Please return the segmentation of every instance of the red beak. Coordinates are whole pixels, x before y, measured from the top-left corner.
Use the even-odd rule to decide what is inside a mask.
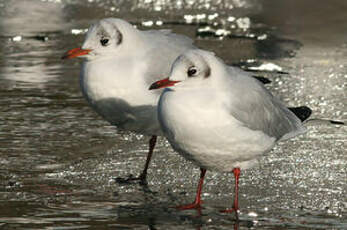
[[[165,79],[154,82],[149,88],[149,90],[163,88],[175,85],[177,83],[181,81],[172,81],[168,79],[170,78],[165,78]]]
[[[63,59],[69,59],[74,58],[76,57],[85,55],[92,51],[91,49],[73,48],[75,49],[72,49],[66,52],[62,58]]]

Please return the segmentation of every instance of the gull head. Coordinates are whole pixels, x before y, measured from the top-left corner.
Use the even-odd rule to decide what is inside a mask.
[[[156,89],[169,87],[173,88],[182,87],[198,87],[202,84],[207,84],[212,76],[213,74],[213,68],[217,60],[214,53],[197,49],[193,49],[195,50],[190,50],[179,56],[174,62],[171,68],[170,76],[162,80],[157,81],[152,84],[149,89]]]
[[[121,55],[122,52],[127,44],[129,44],[129,38],[134,37],[137,30],[129,23],[123,20],[115,18],[107,18],[99,21],[95,23],[89,28],[84,41],[82,47],[73,49],[68,51],[62,58],[64,59],[68,59],[77,57],[81,57],[89,59],[96,59],[102,57]]]

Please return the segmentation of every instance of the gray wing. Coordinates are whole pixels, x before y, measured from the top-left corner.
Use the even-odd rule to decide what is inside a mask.
[[[146,76],[146,82],[148,85],[148,87],[155,81],[168,77],[171,69],[171,66],[177,57],[184,52],[190,49],[195,49],[196,47],[192,44],[193,40],[186,36],[173,33],[169,30],[151,30],[147,31],[144,31],[147,42],[148,49],[145,53],[146,65],[147,67],[145,72]],[[156,91],[160,94],[160,89]]]
[[[269,92],[263,85],[243,71],[234,67],[230,67],[229,74],[231,75],[231,79],[230,83],[232,88],[230,93],[231,98],[231,102],[229,106],[229,110],[233,117],[234,117],[241,122],[247,127],[253,130],[259,130],[276,139],[277,140],[281,139],[284,140],[299,134],[305,132],[305,128],[302,125],[301,121],[280,101]]]
[[[190,38],[184,35],[173,33],[172,32],[172,31],[168,29],[163,29],[165,30],[154,30],[142,31],[145,32],[147,34],[148,38],[152,39],[154,38],[152,36],[156,37],[154,39],[156,39],[160,38],[174,44],[187,47],[192,46],[194,41]]]

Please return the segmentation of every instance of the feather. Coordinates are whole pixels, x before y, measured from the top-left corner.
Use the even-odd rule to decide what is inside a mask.
[[[245,72],[235,68],[229,67],[230,83],[229,85],[231,90],[230,92],[231,102],[228,107],[230,114],[238,120],[243,123],[243,125],[253,130],[258,130],[263,132],[271,137],[275,137],[277,140],[289,138],[305,131],[305,130],[301,123],[300,119],[268,91],[264,87],[260,82],[251,77]]]

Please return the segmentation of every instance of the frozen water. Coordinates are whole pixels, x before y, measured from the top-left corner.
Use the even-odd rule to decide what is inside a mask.
[[[200,216],[196,211],[176,211],[172,206],[193,201],[200,170],[174,153],[164,138],[160,138],[149,172],[148,186],[120,184],[114,178],[140,174],[146,157],[148,137],[120,131],[103,120],[88,107],[80,92],[78,80],[80,65],[79,60],[61,61],[60,57],[66,50],[80,46],[89,24],[100,18],[113,16],[124,18],[142,29],[169,29],[192,37],[201,48],[213,51],[228,62],[252,70],[252,74],[269,78],[273,82],[267,87],[290,106],[307,105],[313,108],[313,118],[332,118],[346,121],[347,115],[346,103],[347,49],[346,34],[346,21],[347,4],[342,1],[286,0],[280,4],[275,1],[235,0],[228,1],[200,0],[195,1],[147,0],[134,1],[30,0],[20,0],[12,1],[0,0],[0,47],[1,51],[0,66],[0,229],[109,229],[229,229],[233,227],[241,229],[347,229],[346,179],[347,175],[346,126],[308,124],[308,132],[304,135],[280,144],[263,159],[258,167],[242,172],[240,183],[240,222],[235,222],[233,215],[220,214],[219,210],[231,207],[233,191],[233,177],[229,173],[207,172],[203,193],[204,207]],[[258,67],[263,63],[273,63],[287,73],[253,71],[251,67]],[[198,31],[207,27],[211,29],[202,35]]]

